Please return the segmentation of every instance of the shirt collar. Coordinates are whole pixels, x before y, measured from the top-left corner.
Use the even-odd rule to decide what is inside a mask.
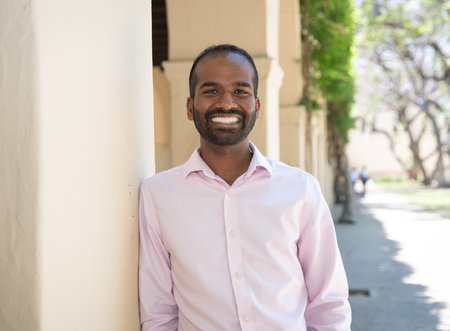
[[[206,177],[214,178],[215,174],[209,166],[203,160],[200,155],[200,148],[197,148],[192,154],[188,161],[183,165],[183,177],[186,178],[190,174],[194,172],[198,172],[202,171]],[[265,171],[269,177],[272,175],[272,167],[267,159],[257,148],[252,142],[249,142],[249,147],[253,154],[253,156],[246,174],[247,177],[251,176],[257,169],[261,169]]]
[[[252,174],[258,169],[264,169],[268,176],[272,176],[272,167],[269,162],[267,158],[262,154],[252,142],[250,142],[249,145],[251,150],[253,154],[253,156],[248,169],[247,172],[247,177],[248,177]]]

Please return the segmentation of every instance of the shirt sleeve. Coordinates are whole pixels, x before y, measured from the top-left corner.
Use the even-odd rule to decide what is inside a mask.
[[[348,284],[341,256],[338,247],[333,221],[327,204],[320,190],[318,183],[314,180],[314,189],[309,196],[311,197],[305,219],[306,224],[301,235],[298,245],[299,258],[304,274],[308,295],[308,303],[305,314],[306,321],[311,330],[330,331],[349,331],[351,322],[351,309],[348,300]]]
[[[173,284],[171,273],[169,254],[164,246],[152,198],[151,193],[147,191],[144,183],[141,187],[139,210],[139,231],[140,241],[139,264],[139,292],[140,310],[141,330],[144,331],[156,330],[161,331],[173,331],[177,330],[178,324],[178,310],[173,295]]]

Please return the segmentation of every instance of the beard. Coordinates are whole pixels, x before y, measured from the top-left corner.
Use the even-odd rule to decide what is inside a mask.
[[[206,112],[203,118],[195,108],[193,108],[193,117],[196,128],[202,138],[211,143],[216,145],[223,146],[235,145],[245,140],[253,128],[256,121],[256,108],[250,115],[240,110],[234,108],[226,111],[223,109],[217,108]],[[240,126],[238,129],[233,128],[227,129],[215,129],[211,127],[211,116],[218,114],[231,114],[229,113],[239,115],[241,119]]]

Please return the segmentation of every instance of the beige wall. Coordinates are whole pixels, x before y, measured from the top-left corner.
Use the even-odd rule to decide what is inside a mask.
[[[157,172],[171,167],[172,161],[170,150],[171,136],[172,132],[170,110],[170,94],[169,83],[163,71],[160,67],[153,67],[153,77],[154,109],[154,118],[155,140],[155,154],[157,157],[155,161],[156,171]]]
[[[306,167],[306,153],[305,155],[306,143],[305,135],[306,129],[306,116],[307,116],[305,108],[300,106],[285,106],[280,109],[280,126],[281,128],[280,133],[281,149],[280,147],[282,161],[290,165],[305,169]]]
[[[280,159],[284,162],[290,165],[305,169],[307,156],[306,151],[306,141],[305,137],[306,129],[306,109],[298,105],[302,95],[301,61],[300,28],[300,19],[299,4],[297,0],[288,0],[280,2],[279,52],[280,64],[284,72],[280,93]]]
[[[255,58],[255,63],[258,69],[260,81],[259,82],[258,96],[261,101],[261,108],[260,115],[249,137],[258,147],[263,154],[275,159],[279,159],[280,155],[280,133],[279,92],[284,73],[277,59],[265,58]]]
[[[278,52],[277,42],[278,30],[278,0],[213,1],[207,0],[166,0],[167,6],[169,33],[169,60],[174,61],[192,59],[207,46],[223,43],[230,43],[242,46],[255,57],[267,56],[272,58],[277,56]]]
[[[279,61],[284,73],[283,81],[280,92],[280,103],[281,107],[285,106],[290,107],[298,105],[301,99],[303,85],[301,67],[301,51],[300,18],[299,0],[284,0],[280,2],[279,49]]]
[[[349,131],[349,142],[346,147],[346,152],[349,159],[349,166],[355,167],[359,170],[362,166],[366,166],[373,177],[382,177],[386,176],[399,177],[406,175],[400,164],[398,163],[390,149],[388,139],[382,134],[371,132],[369,124],[363,130],[361,122],[357,122],[355,128]],[[402,159],[407,161],[411,161],[411,157],[409,154],[408,139],[406,134],[400,134],[395,147]],[[383,128],[391,129],[394,126],[395,120],[391,114],[384,112],[379,112],[377,115],[377,125]],[[361,114],[355,114],[356,117]]]
[[[151,18],[150,1],[101,0],[20,2],[9,0],[1,3],[0,37],[2,46],[0,83],[1,123],[1,220],[2,224],[0,262],[1,274],[0,329],[9,331],[38,330],[52,331],[107,330],[139,330],[137,295],[137,214],[139,181],[153,172],[153,134],[151,60]]]

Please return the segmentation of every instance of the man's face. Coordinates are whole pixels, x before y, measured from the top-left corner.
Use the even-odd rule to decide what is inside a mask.
[[[207,56],[200,61],[195,70],[196,81],[195,98],[188,98],[187,105],[188,119],[193,120],[202,139],[210,143],[221,146],[234,145],[246,140],[259,115],[260,107],[259,99],[255,98],[254,92],[252,67],[245,57],[239,54],[231,53],[220,53]]]

